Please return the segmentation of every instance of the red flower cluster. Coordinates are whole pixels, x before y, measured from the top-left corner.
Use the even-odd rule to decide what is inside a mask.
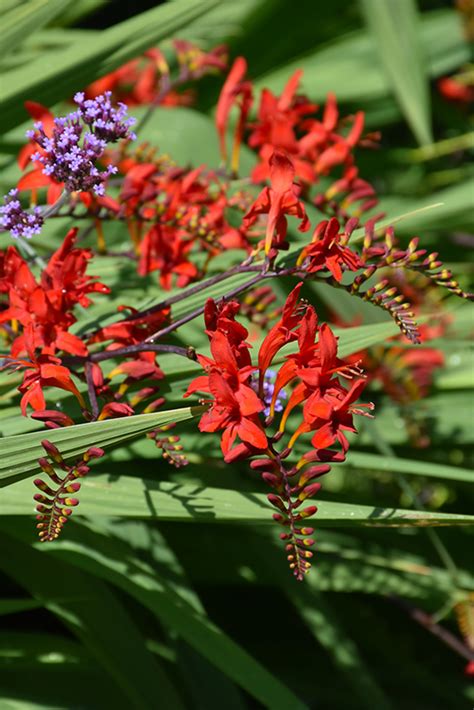
[[[247,139],[249,146],[258,151],[260,161],[252,172],[253,181],[258,182],[271,178],[272,164],[271,158],[275,152],[287,155],[294,167],[295,174],[307,188],[317,182],[320,176],[327,175],[335,168],[340,167],[343,174],[325,192],[315,196],[315,203],[322,209],[336,210],[336,214],[343,215],[353,203],[360,203],[356,210],[357,216],[373,207],[377,201],[374,190],[371,185],[359,177],[353,154],[355,148],[360,145],[373,146],[379,135],[363,136],[364,114],[360,111],[353,116],[340,117],[335,96],[330,93],[321,118],[316,117],[319,107],[297,92],[303,72],[299,70],[289,79],[281,95],[276,97],[269,89],[262,90],[257,118],[254,123],[246,123],[252,102],[252,84],[245,79],[246,63],[242,57],[237,57],[221,93],[216,114],[216,126],[220,137],[222,158],[226,161],[225,134],[232,106],[237,104],[240,112],[235,136],[232,169],[236,170],[235,153],[247,128],[249,132]],[[345,201],[340,206],[333,201],[336,196]]]
[[[167,165],[152,163],[139,163],[128,159],[121,167],[127,171],[120,197],[121,209],[119,216],[123,215],[127,222],[139,256],[138,271],[141,276],[157,270],[160,275],[160,285],[166,289],[171,288],[174,276],[179,287],[185,286],[199,275],[200,271],[191,256],[206,253],[206,261],[201,265],[204,270],[209,260],[226,249],[233,248],[249,249],[249,245],[243,229],[230,226],[226,213],[233,200],[227,195],[228,184],[222,181],[211,171],[206,171],[203,166],[190,171]]]
[[[0,292],[7,296],[7,307],[0,311],[0,323],[7,338],[10,342],[10,356],[8,362],[18,368],[27,368],[20,390],[23,394],[22,409],[24,414],[28,403],[35,409],[44,409],[43,387],[54,386],[71,391],[82,401],[67,369],[55,355],[59,351],[80,356],[87,356],[87,348],[81,339],[69,330],[76,321],[74,310],[77,304],[85,308],[91,304],[89,293],[110,293],[109,288],[85,273],[92,254],[89,250],[74,247],[78,229],[73,229],[66,236],[61,246],[50,258],[38,282],[27,264],[13,245],[0,254]],[[30,360],[16,359],[21,355],[27,355]]]
[[[355,404],[365,385],[357,366],[349,366],[337,357],[337,340],[327,324],[319,326],[314,308],[298,300],[302,284],[298,284],[288,296],[280,320],[270,330],[260,345],[257,365],[252,365],[247,339],[248,331],[234,319],[239,310],[237,301],[218,305],[209,299],[205,313],[206,331],[210,341],[212,358],[199,354],[198,359],[207,375],[197,377],[190,385],[185,396],[202,391],[213,396],[209,410],[202,416],[199,426],[201,431],[223,431],[221,444],[226,462],[258,455],[264,456],[252,462],[251,467],[259,471],[275,492],[269,496],[269,501],[281,511],[273,518],[290,529],[281,535],[287,541],[288,559],[297,579],[301,579],[309,569],[308,554],[301,551],[313,543],[306,538],[309,529],[299,527],[299,522],[316,512],[315,505],[299,511],[301,503],[316,493],[320,486],[312,480],[330,471],[327,462],[343,460],[349,446],[346,432],[355,432],[353,414],[367,414],[373,404]],[[284,463],[301,435],[312,433],[310,451],[302,454],[297,464],[288,468]],[[283,347],[295,342],[298,352],[286,356],[273,381],[276,372],[268,370]],[[291,417],[293,430],[286,446],[279,453],[276,446],[282,442],[291,416],[299,406],[299,418]],[[279,400],[284,387],[291,390],[285,409]],[[283,410],[277,432],[271,434],[276,413]],[[340,380],[358,378],[347,389]],[[301,471],[312,462],[324,462]],[[339,452],[330,447],[339,443]],[[269,409],[269,417],[263,411]]]
[[[164,54],[157,48],[150,48],[143,56],[133,60],[89,85],[86,90],[86,98],[93,98],[109,90],[113,92],[114,100],[124,102],[129,106],[143,105],[158,102],[162,105],[182,105],[192,103],[192,95],[189,91],[181,93],[171,89],[169,76],[170,70]],[[179,83],[200,78],[213,71],[225,71],[227,63],[227,51],[225,46],[219,45],[207,53],[189,41],[176,39],[172,42],[179,67]]]

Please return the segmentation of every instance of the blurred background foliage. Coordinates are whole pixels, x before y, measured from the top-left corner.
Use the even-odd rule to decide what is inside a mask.
[[[263,504],[263,486],[245,467],[223,465],[213,438],[198,433],[192,421],[179,427],[191,465],[178,471],[167,468],[148,439],[120,447],[98,464],[81,506],[86,518],[75,517],[60,540],[47,547],[34,542],[30,517],[30,481],[3,490],[1,503],[0,698],[1,710],[39,708],[359,708],[426,710],[467,707],[474,702],[474,688],[463,671],[474,649],[474,575],[472,569],[472,527],[401,526],[394,509],[415,507],[454,524],[453,514],[472,513],[472,308],[449,299],[432,307],[452,319],[448,336],[433,342],[446,356],[428,396],[400,407],[380,388],[372,393],[378,407],[375,423],[363,423],[346,465],[334,468],[323,488],[316,565],[302,586],[291,579]],[[473,75],[473,2],[432,0],[362,0],[358,3],[273,0],[177,0],[165,3],[92,0],[1,0],[0,184],[5,192],[19,178],[15,160],[26,126],[25,99],[53,105],[152,46],[166,47],[172,37],[186,38],[207,49],[225,41],[232,57],[245,55],[254,84],[279,92],[295,68],[304,69],[302,91],[320,103],[332,90],[346,112],[363,108],[369,129],[382,131],[381,149],[360,155],[361,174],[375,184],[389,218],[416,212],[396,225],[401,235],[419,235],[423,246],[438,251],[466,288],[472,280],[472,264],[466,256],[472,244],[474,126],[467,101],[449,98],[438,79],[455,74],[467,86]],[[223,78],[209,77],[200,83],[195,108],[158,109],[145,137],[182,164],[220,164],[211,116]],[[341,322],[386,323],[386,315],[320,285],[306,288],[319,313]],[[20,419],[9,399],[12,381],[1,380],[0,434],[8,436],[38,429],[38,423]],[[125,264],[120,272],[103,256],[99,273],[121,287],[119,302],[131,302],[143,288]],[[37,246],[48,250],[65,226],[57,221]],[[394,510],[393,527],[375,526],[378,509]],[[178,506],[179,513],[160,516],[160,495]],[[115,499],[100,494],[112,482],[116,487]],[[225,517],[226,500],[235,505],[235,518]],[[144,508],[138,514],[133,495]],[[157,287],[149,280],[147,296]],[[189,326],[194,343],[199,334]]]

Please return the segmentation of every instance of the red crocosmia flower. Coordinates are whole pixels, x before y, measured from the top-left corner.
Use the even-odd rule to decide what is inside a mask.
[[[231,111],[234,105],[238,106],[240,113],[235,132],[231,164],[232,171],[236,172],[238,168],[238,161],[239,151],[247,118],[253,100],[251,83],[244,80],[247,69],[247,61],[242,57],[237,57],[231,68],[220,94],[216,110],[215,122],[220,144],[220,150],[223,160],[227,163],[226,132]]]
[[[180,39],[174,39],[173,44],[176,51],[178,60],[181,65],[189,69],[192,73],[194,78],[197,78],[205,73],[210,69],[216,69],[223,72],[227,67],[227,47],[224,45],[218,45],[209,52],[205,52],[195,45],[188,41]]]
[[[61,360],[48,354],[35,355],[30,342],[26,343],[29,360],[5,358],[6,362],[5,366],[16,369],[26,368],[22,384],[18,388],[19,392],[23,395],[20,403],[22,414],[26,416],[28,404],[35,410],[44,410],[46,404],[43,389],[47,387],[56,387],[70,392],[76,397],[83,408],[85,408],[85,401],[72,380],[70,371],[61,364]]]
[[[231,347],[236,360],[239,367],[250,366],[251,362],[249,350],[250,346],[246,339],[248,336],[248,330],[234,318],[240,310],[240,304],[235,301],[217,304],[212,299],[208,299],[205,306],[204,316],[206,328],[206,333],[210,339],[217,331],[224,334]]]
[[[198,275],[198,268],[186,257],[193,245],[192,241],[185,241],[180,238],[178,232],[171,227],[156,224],[150,228],[141,242],[139,248],[140,257],[138,267],[138,273],[143,276],[155,270],[160,270],[160,284],[164,289],[168,290],[172,287],[173,275],[177,277],[176,281],[177,287],[184,287]]]
[[[271,328],[263,341],[259,351],[258,360],[258,364],[260,383],[260,389],[262,386],[264,377],[267,370],[270,366],[276,354],[283,346],[292,341],[297,339],[298,335],[292,331],[301,320],[301,308],[298,307],[298,300],[300,291],[303,284],[301,281],[290,293],[285,303],[280,320]]]
[[[285,239],[287,231],[287,222],[286,215],[298,217],[301,221],[299,227],[299,231],[307,231],[310,225],[303,202],[298,199],[300,189],[294,182],[295,170],[292,162],[284,153],[275,152],[270,159],[271,187],[265,187],[247,213],[244,218],[244,225],[247,229],[255,223],[259,215],[268,213],[268,219],[265,240],[265,253],[269,254],[271,247],[278,248],[285,247]]]
[[[206,323],[212,358],[198,354],[198,360],[207,374],[195,378],[188,388],[185,397],[197,392],[209,393],[214,397],[209,411],[202,416],[199,426],[200,430],[212,432],[223,430],[221,445],[225,457],[235,458],[233,447],[237,437],[250,449],[262,450],[267,448],[267,439],[258,415],[264,408],[264,404],[251,385],[251,375],[257,368],[251,365],[246,342],[248,331],[238,324],[231,326],[239,306],[234,302],[219,307],[211,300],[206,305]]]
[[[264,404],[249,384],[251,374],[256,368],[249,366],[239,369],[232,349],[222,333],[216,331],[211,340],[211,352],[217,360],[198,356],[200,363],[208,372],[208,376],[199,376],[189,386],[185,396],[188,396],[195,392],[208,392],[214,397],[210,410],[202,416],[199,426],[201,431],[213,432],[223,430],[221,445],[224,456],[229,453],[237,437],[258,449],[267,449],[267,440],[263,428],[257,417],[258,413],[264,409]]]
[[[360,111],[355,114],[353,124],[350,131],[345,137],[338,134],[333,134],[334,144],[323,151],[316,162],[316,171],[320,174],[326,174],[334,167],[342,164],[347,161],[352,151],[359,141],[362,135],[365,119],[365,114]]]
[[[141,343],[163,326],[169,317],[170,309],[168,308],[135,318],[137,310],[128,306],[119,306],[119,311],[130,311],[131,315],[126,319],[102,328],[89,338],[88,344],[92,344],[112,340],[106,348],[107,352],[121,348]],[[156,354],[152,352],[139,352],[130,354],[132,361],[128,362],[122,362],[108,374],[110,379],[118,374],[127,374],[126,384],[142,379],[163,379],[163,373],[156,361]]]
[[[326,449],[333,445],[337,440],[345,452],[350,445],[343,431],[356,432],[353,422],[353,414],[371,416],[364,409],[372,410],[375,406],[371,403],[354,405],[366,385],[365,380],[359,380],[353,383],[348,393],[345,389],[335,387],[325,393],[324,399],[316,392],[308,399],[304,406],[303,411],[304,422],[295,433],[288,445],[292,446],[299,434],[305,431],[316,431],[311,442],[315,449]]]
[[[340,283],[343,272],[343,267],[351,271],[356,271],[364,266],[358,255],[345,245],[349,238],[351,232],[357,223],[354,219],[347,225],[345,233],[339,233],[340,227],[338,219],[332,218],[320,223],[315,229],[311,243],[301,251],[297,264],[305,263],[305,270],[312,273],[325,269],[328,269],[335,279]]]
[[[309,367],[315,363],[320,364],[319,351],[319,345],[315,341],[318,328],[318,321],[317,316],[313,308],[308,307],[302,318],[300,316],[300,324],[296,333],[291,334],[298,338],[298,351],[296,354],[287,356],[286,361],[281,367],[276,378],[274,386],[274,390],[271,403],[270,414],[273,416],[276,401],[281,390],[300,374],[303,369]],[[296,391],[295,390],[290,398],[287,408],[288,408]],[[301,388],[302,395],[304,398],[304,388]]]
[[[311,103],[303,96],[295,96],[303,71],[298,69],[289,79],[280,97],[276,97],[272,92],[267,89],[262,90],[257,122],[251,126],[252,130],[248,142],[251,147],[259,149],[259,156],[261,161],[252,172],[252,179],[256,182],[261,182],[269,178],[269,168],[268,161],[274,151],[279,150],[290,154],[298,176],[305,182],[312,183],[316,177],[313,168],[304,158],[304,154],[301,150],[298,135],[300,131],[301,120],[307,115],[313,113],[318,109],[317,105]]]
[[[114,342],[108,346],[107,349],[114,349],[143,342],[150,335],[160,329],[165,323],[169,317],[170,312],[169,308],[158,310],[148,314],[135,317],[138,312],[134,307],[122,305],[116,309],[120,312],[130,311],[130,316],[122,320],[104,327],[99,330],[89,338],[88,343],[91,344],[110,340]]]
[[[92,292],[109,293],[108,287],[86,274],[88,262],[92,255],[89,250],[74,248],[77,229],[69,231],[60,248],[53,254],[41,275],[40,282],[36,281],[27,264],[18,254],[15,247],[9,247],[0,266],[0,290],[8,293],[8,307],[0,313],[0,323],[15,322],[14,332],[18,333],[17,324],[21,325],[23,329],[14,340],[11,347],[11,354],[15,357],[27,350],[27,341],[32,349],[40,348],[44,354],[52,355],[58,350],[81,356],[87,355],[87,348],[79,337],[69,332],[70,328],[76,321],[73,311],[77,303],[85,308],[92,303],[87,294]]]

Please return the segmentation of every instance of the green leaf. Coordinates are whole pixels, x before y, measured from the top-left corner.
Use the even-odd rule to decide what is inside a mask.
[[[94,475],[84,479],[81,489],[81,509],[89,516],[155,518],[159,520],[217,522],[272,523],[271,510],[265,495],[225,489],[209,488],[200,491],[191,485],[122,476],[112,482],[109,475]],[[317,527],[346,526],[404,527],[418,526],[474,525],[474,516],[449,513],[428,512],[352,504],[318,501]],[[29,515],[32,510],[31,495],[33,490],[30,482],[23,481],[2,492],[2,514],[7,515]]]
[[[64,458],[72,458],[86,451],[90,446],[107,447],[122,442],[168,423],[184,421],[196,416],[204,411],[204,407],[188,407],[179,409],[107,420],[36,432],[0,439],[0,450],[2,457],[0,461],[0,486],[8,485],[39,470],[37,459],[45,454],[40,442],[46,439],[58,446]]]
[[[423,476],[455,481],[460,481],[474,483],[474,472],[466,468],[457,467],[453,466],[423,461],[359,452],[352,449],[344,466],[351,468],[364,468],[382,471],[398,472],[407,475]]]
[[[429,82],[419,41],[419,19],[415,0],[360,0],[367,24],[372,33],[380,60],[402,110],[417,139],[420,144],[432,143],[429,88]]]
[[[8,130],[25,119],[23,106],[24,100],[34,100],[49,106],[68,97],[91,82],[109,73],[129,60],[139,55],[158,42],[174,34],[191,22],[216,6],[218,0],[175,0],[142,13],[101,32],[100,37],[85,37],[60,50],[45,51],[34,63],[14,69],[3,76],[2,95],[0,99],[0,131]]]
[[[59,560],[55,560],[16,540],[5,529],[0,541],[0,567],[6,573],[31,592],[33,596],[42,601],[45,607],[63,621],[111,676],[120,688],[131,707],[146,709],[156,707],[157,687],[163,707],[183,708],[179,696],[156,660],[145,648],[144,639],[118,599],[103,582]]]
[[[381,710],[389,710],[392,706],[383,692],[376,682],[368,665],[364,661],[354,640],[351,633],[342,626],[326,595],[321,594],[317,589],[314,583],[310,586],[300,585],[295,594],[290,587],[291,580],[283,585],[289,599],[294,605],[316,639],[331,656],[335,665],[346,678],[354,693],[358,695],[361,701],[361,707],[375,707]]]
[[[281,92],[291,73],[298,69],[303,69],[302,89],[315,101],[325,100],[328,92],[335,92],[339,101],[348,101],[375,100],[387,95],[389,90],[383,69],[377,59],[377,54],[374,42],[368,32],[360,31],[337,39],[326,46],[296,59],[260,77],[256,83],[257,90],[266,87],[275,92]],[[455,69],[465,62],[469,61],[469,49],[463,38],[461,20],[458,13],[453,10],[442,10],[423,14],[421,18],[420,36],[423,54],[427,57],[429,76],[435,77]],[[396,6],[398,2],[391,3]]]
[[[24,41],[28,36],[46,24],[57,15],[68,8],[68,6],[72,4],[72,0],[29,0],[29,2],[22,3],[2,16],[2,28],[0,38],[0,56],[4,57],[6,55],[20,43]]]
[[[25,598],[23,599],[5,599],[0,599],[0,616],[12,614],[23,611],[25,611],[41,607],[42,603],[34,599]],[[0,649],[2,646],[0,643]]]
[[[99,529],[89,524],[71,525],[69,538],[60,540],[57,545],[47,547],[41,544],[41,557],[53,565],[49,557],[66,560],[68,565],[74,565],[119,587],[149,609],[160,621],[182,637],[193,648],[200,653],[224,673],[248,691],[266,707],[282,710],[289,708],[303,710],[306,706],[277,678],[263,667],[219,628],[209,620],[201,606],[177,591],[174,582],[170,582],[167,578],[173,579],[175,570],[168,565],[168,575],[165,565],[152,566],[137,555],[130,545],[114,536],[106,535]]]

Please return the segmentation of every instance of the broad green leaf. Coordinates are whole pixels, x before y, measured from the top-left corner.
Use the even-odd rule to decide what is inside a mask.
[[[164,707],[183,708],[179,696],[157,661],[145,648],[144,639],[119,600],[105,584],[96,578],[61,561],[53,559],[11,537],[3,525],[4,534],[0,538],[0,568],[42,602],[47,609],[59,617],[70,629],[111,676],[122,691],[130,706],[144,709],[155,707],[157,688]]]
[[[233,490],[210,488],[200,489],[193,485],[181,485],[177,483],[121,476],[114,482],[106,475],[95,475],[84,479],[81,489],[81,509],[89,516],[155,518],[161,520],[215,522],[271,523],[271,509],[264,494],[244,493]],[[447,513],[429,512],[320,501],[316,520],[318,527],[345,526],[405,527],[415,526],[474,525],[474,516]],[[30,481],[23,481],[5,490],[2,494],[2,514],[7,515],[29,515],[32,510],[31,495],[33,490]]]
[[[460,183],[436,192],[427,197],[412,199],[406,197],[386,196],[381,199],[377,208],[390,215],[402,212],[408,212],[405,218],[396,224],[396,232],[411,235],[422,235],[430,230],[461,229],[466,226],[472,228],[473,221],[472,198],[474,187],[474,179],[468,179]],[[427,209],[434,203],[438,203],[436,209]],[[443,258],[444,245],[439,255]],[[420,247],[423,247],[423,239],[420,239]],[[391,221],[383,220],[387,224]]]
[[[160,621],[183,638],[188,644],[250,693],[266,707],[284,710],[289,707],[302,710],[306,707],[281,681],[263,667],[219,628],[210,621],[200,606],[192,603],[181,594],[176,593],[175,584],[166,578],[173,578],[173,569],[169,569],[166,576],[166,566],[160,569],[140,558],[127,542],[114,536],[108,536],[90,524],[71,527],[70,536],[49,547],[40,544],[42,556],[52,565],[54,559],[62,560],[119,587],[149,609]]]
[[[123,442],[167,423],[183,421],[196,416],[204,411],[203,407],[188,407],[174,410],[81,424],[68,427],[31,433],[0,439],[0,450],[2,457],[0,461],[0,484],[8,485],[40,469],[37,462],[39,457],[44,456],[44,450],[41,445],[42,440],[47,439],[58,447],[65,458],[72,458],[83,453],[91,446],[106,447]]]
[[[73,6],[68,7],[56,20],[54,24],[57,24],[61,26],[60,32],[64,34],[64,26],[71,25],[76,23],[89,15],[94,13],[109,2],[109,0],[76,0]]]
[[[359,651],[351,630],[344,628],[326,596],[320,593],[314,583],[310,586],[301,584],[295,593],[290,586],[293,580],[285,581],[284,588],[290,601],[294,605],[314,636],[332,658],[335,665],[343,676],[347,679],[348,684],[361,700],[361,707],[375,707],[381,710],[388,710],[393,707],[380,687],[376,682],[369,666],[364,660]]]
[[[414,0],[360,0],[368,27],[373,37],[379,58],[403,112],[417,139],[420,144],[432,143],[429,89],[429,82],[420,45],[418,11]]]
[[[68,6],[72,4],[72,0],[29,0],[29,2],[19,4],[13,9],[2,15],[2,28],[0,38],[0,56],[5,56],[18,44],[22,42],[32,33],[44,26],[57,15],[68,8]]]
[[[66,49],[47,51],[33,64],[15,69],[4,75],[0,103],[0,130],[7,130],[23,120],[25,116],[23,105],[24,100],[34,100],[49,106],[70,96],[90,83],[115,69],[165,38],[169,37],[217,5],[218,0],[175,0],[147,11],[104,30],[98,40],[95,36],[76,41]]]
[[[260,77],[256,83],[258,88],[268,87],[275,92],[281,92],[289,76],[298,69],[303,69],[302,89],[314,100],[324,100],[329,92],[335,92],[340,101],[357,101],[380,98],[390,93],[383,69],[378,61],[374,42],[367,31],[359,31],[335,40],[326,46],[304,55]],[[428,72],[431,77],[435,77],[455,69],[469,60],[469,49],[463,38],[461,19],[454,10],[442,10],[423,14],[421,18],[420,36],[423,54],[427,57]]]

